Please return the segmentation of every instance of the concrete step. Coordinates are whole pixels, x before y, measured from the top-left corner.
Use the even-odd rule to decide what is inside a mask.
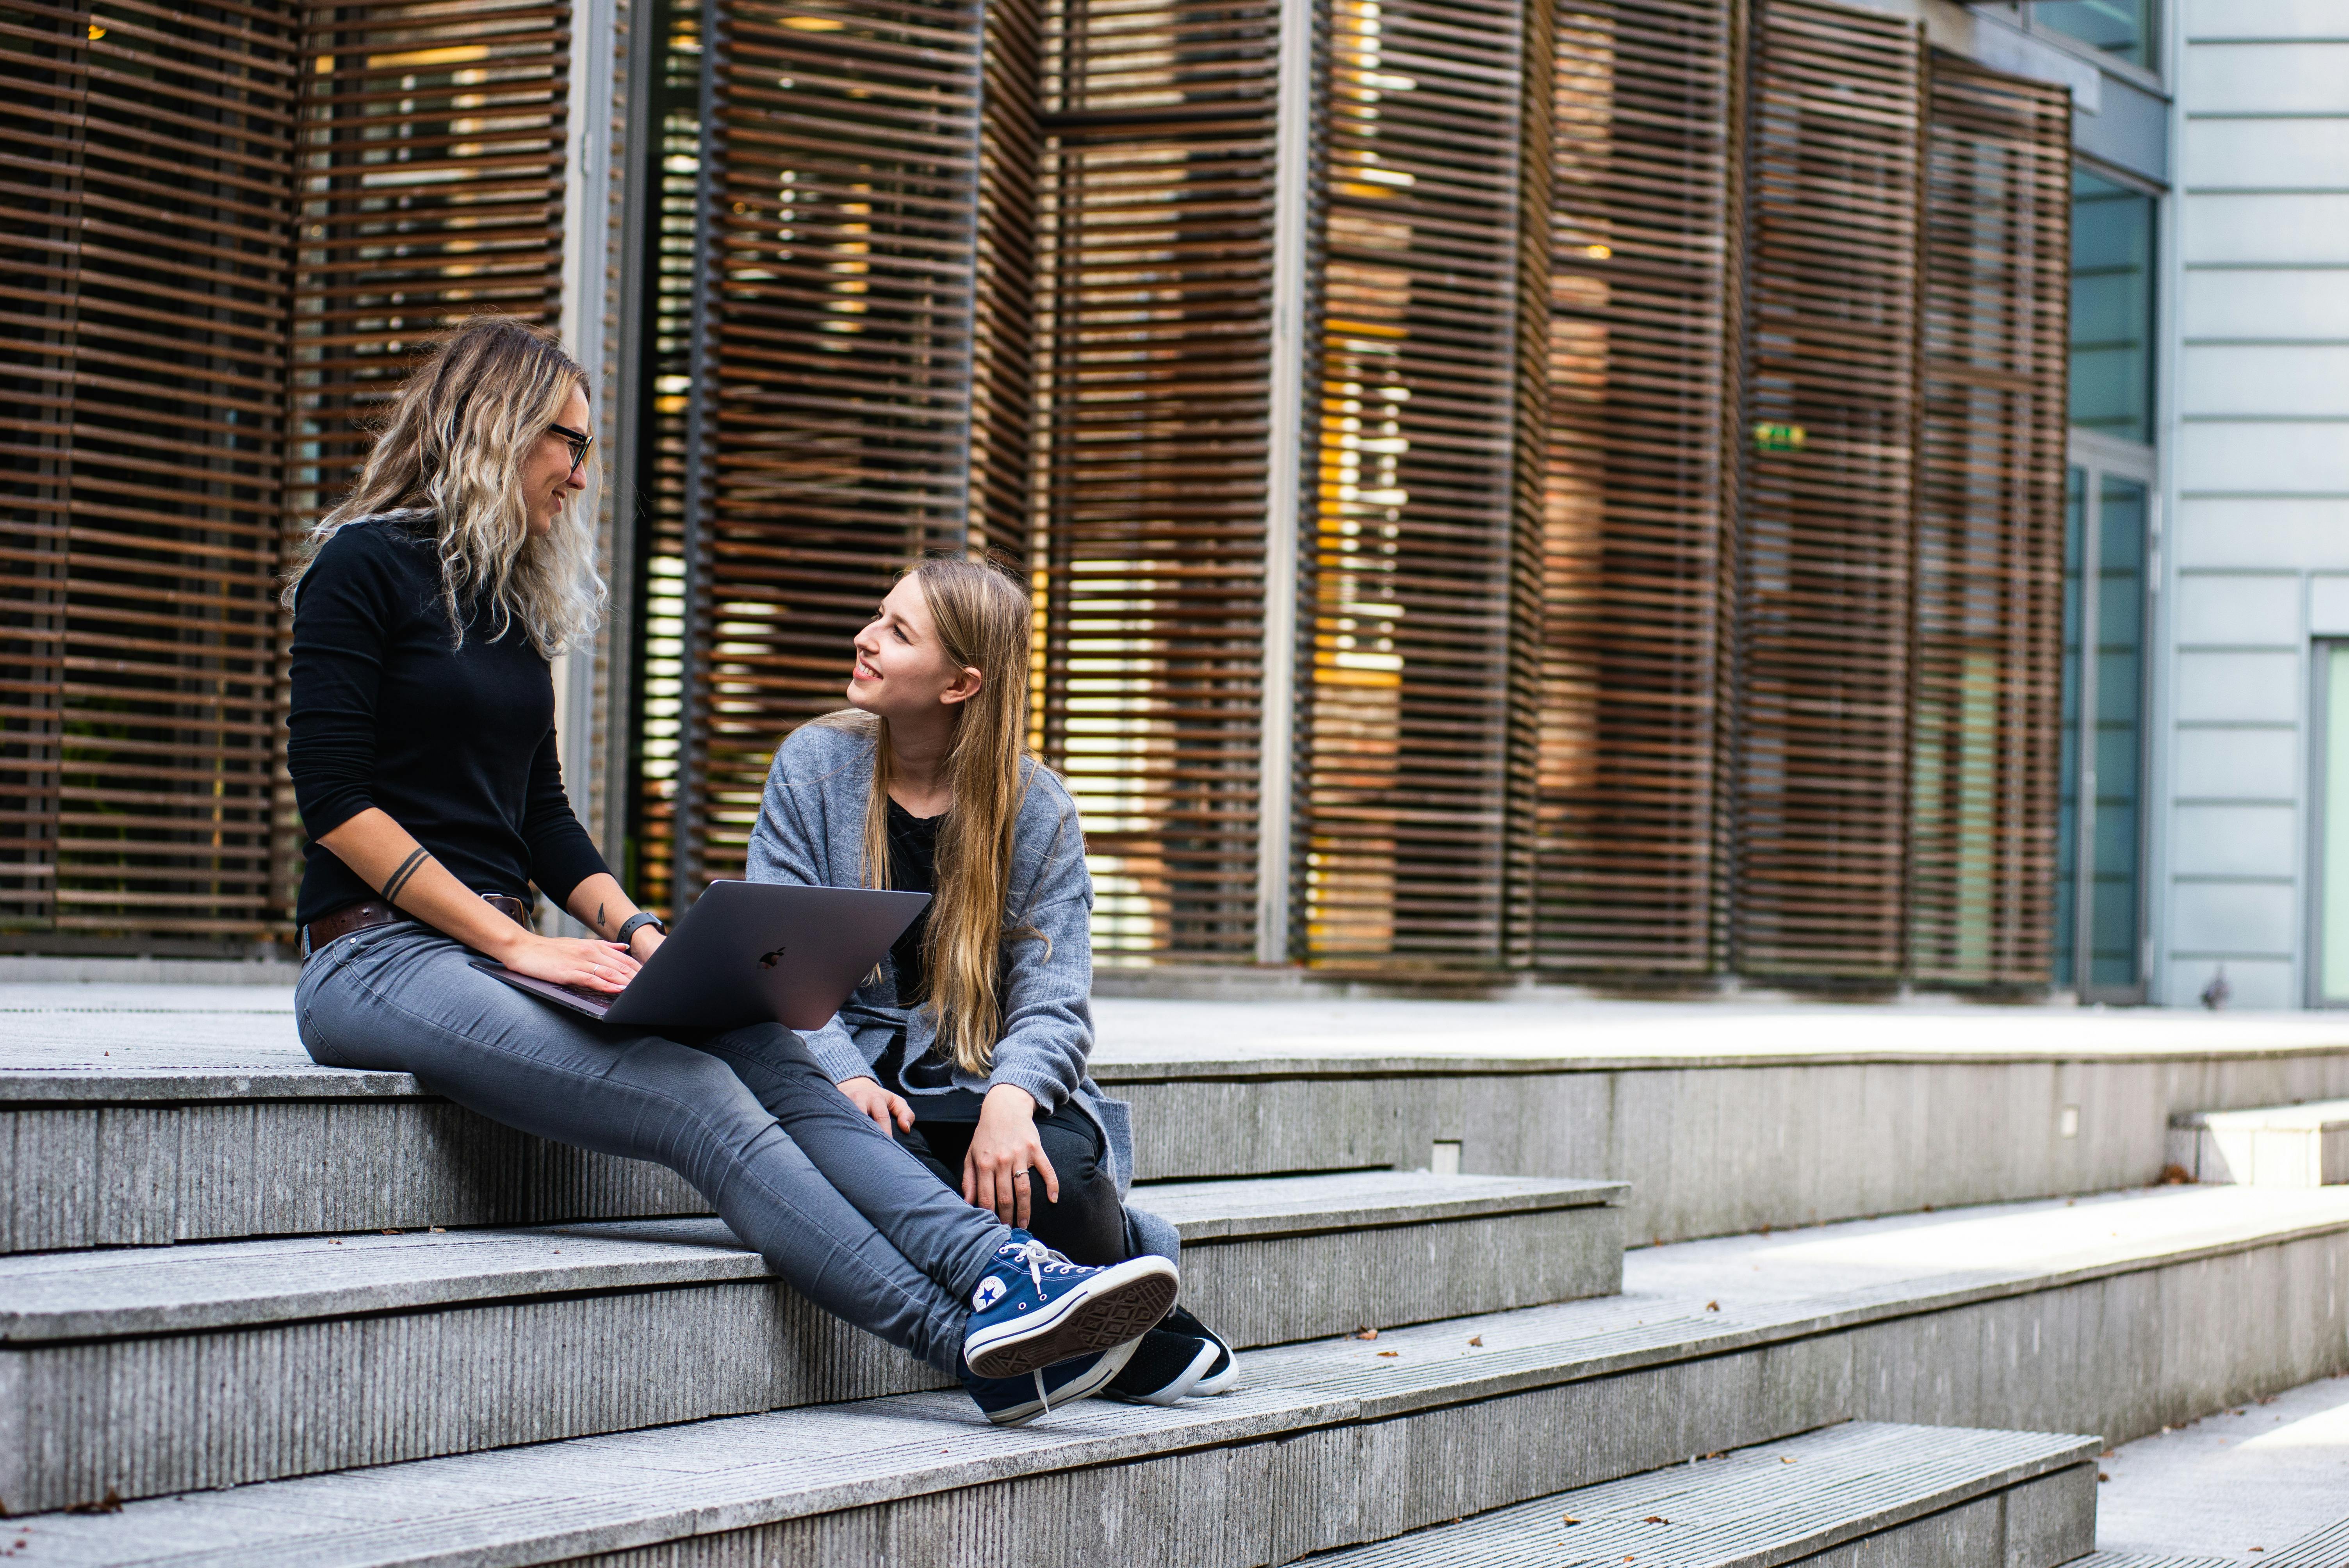
[[[1630,1180],[1626,1233],[1638,1240],[1677,1240],[1872,1215],[2121,1188],[2158,1177],[2171,1114],[2349,1096],[2349,1018],[2075,1010],[1577,1003],[1216,1005],[1102,999],[1095,1076],[1133,1106],[1138,1166],[1145,1178],[1185,1180],[1368,1168],[1429,1169],[1441,1151],[1472,1172]],[[429,1097],[406,1075],[340,1072],[310,1065],[295,1039],[289,991],[263,987],[0,986],[0,1252],[443,1225],[528,1224],[702,1212],[702,1202],[665,1170],[537,1144]]]
[[[2116,1198],[1882,1221],[1644,1250],[1627,1256],[1622,1295],[1244,1353],[1239,1391],[1162,1410],[1086,1402],[1018,1431],[987,1428],[959,1392],[923,1392],[136,1501],[109,1515],[47,1514],[19,1522],[25,1563],[335,1566],[545,1562],[984,1564],[1146,1560],[1155,1568],[1243,1568],[1352,1546],[1851,1419],[2132,1437],[2222,1405],[2349,1368],[2349,1292],[2323,1286],[2349,1274],[2349,1193],[2179,1188]],[[657,1345],[634,1359],[672,1367]]]
[[[942,1385],[927,1367],[817,1311],[780,1283],[715,1220],[667,1220],[550,1228],[300,1238],[21,1255],[0,1260],[0,1429],[26,1434],[13,1468],[0,1441],[0,1501],[16,1510],[61,1507],[104,1495],[142,1496],[736,1414],[877,1397]],[[1170,1186],[1154,1196],[1185,1239],[1185,1302],[1237,1344],[1249,1346],[1613,1293],[1621,1279],[1620,1183],[1367,1173]]]
[[[2196,1181],[2282,1187],[2309,1187],[2349,1182],[2349,1099],[2247,1109],[2181,1113],[2171,1119],[2170,1160]]]
[[[2148,1554],[2140,1553],[2098,1552],[2079,1559],[2068,1568],[2242,1568],[2243,1558],[2213,1558],[2191,1555]]]
[[[1314,1568],[1456,1568],[1474,1563],[1551,1568],[1633,1560],[1679,1568],[1787,1568],[1795,1564],[1917,1564],[1938,1568],[2058,1568],[2093,1549],[2099,1439],[2064,1435],[1855,1422],[1548,1497],[1470,1520],[1315,1559]]]

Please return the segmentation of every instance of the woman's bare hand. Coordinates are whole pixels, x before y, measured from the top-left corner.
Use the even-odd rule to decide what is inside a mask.
[[[1031,1199],[1040,1177],[1049,1202],[1059,1202],[1057,1177],[1037,1134],[1034,1118],[1036,1101],[1028,1092],[1009,1084],[998,1084],[988,1089],[965,1161],[962,1195],[971,1205],[993,1211],[1003,1222],[1026,1229],[1031,1213]]]
[[[861,1076],[839,1084],[838,1088],[864,1114],[872,1119],[885,1135],[892,1135],[891,1127],[893,1120],[900,1130],[911,1131],[916,1119],[910,1106],[904,1099],[885,1089],[873,1078]]]
[[[516,973],[557,984],[616,994],[624,988],[641,966],[623,945],[595,939],[547,938],[530,933],[500,955],[504,966]]]

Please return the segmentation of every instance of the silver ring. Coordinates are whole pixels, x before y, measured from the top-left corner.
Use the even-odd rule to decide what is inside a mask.
[[[1015,1180],[1028,1178],[1029,1171],[1023,1168],[1015,1170],[1012,1175]]]

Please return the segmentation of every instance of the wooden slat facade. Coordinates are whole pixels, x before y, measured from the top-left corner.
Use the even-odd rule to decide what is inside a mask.
[[[1921,35],[1912,23],[1806,0],[1757,0],[1746,108],[1742,489],[1733,652],[1731,963],[1744,974],[1890,982],[1903,966],[1911,635],[1911,512],[1916,478],[1920,170],[1924,85]]]
[[[1547,87],[1547,16],[1528,17],[1513,0],[1336,0],[1331,14],[1321,279],[1318,505],[1311,513],[1310,660],[1299,831],[1305,861],[1302,952],[1310,964],[1499,966],[1506,957],[1512,896],[1523,897],[1529,865],[1511,865],[1513,846],[1530,848],[1531,752],[1516,730],[1532,701],[1534,616],[1528,570],[1539,549],[1539,449],[1517,443],[1521,411],[1539,428],[1547,300],[1521,295],[1520,242],[1547,248],[1548,94],[1526,88]]]
[[[1256,949],[1270,406],[1278,5],[1259,0],[1206,9],[1159,0],[1055,0],[1045,11],[1038,273],[1036,548],[1045,608],[1038,713],[1042,755],[1063,773],[1084,814],[1096,887],[1094,944],[1100,961],[1246,962]]]
[[[648,96],[656,159],[635,165],[634,177],[656,181],[642,316],[629,325],[642,335],[652,384],[641,405],[637,473],[616,477],[634,487],[639,508],[636,600],[636,645],[620,654],[636,658],[630,712],[622,717],[629,738],[628,778],[617,786],[636,792],[620,866],[636,901],[647,908],[674,913],[677,867],[677,799],[682,719],[687,605],[684,535],[698,197],[700,155],[701,5],[697,0],[667,0],[649,14],[663,33],[657,78]]]
[[[1728,0],[1610,0],[1559,6],[1547,490],[1540,583],[1543,608],[1537,964],[1549,969],[1689,974],[1713,967],[1713,831],[1722,517],[1733,10]]]
[[[1930,63],[1925,166],[1921,435],[1918,487],[1910,850],[1908,877],[1909,974],[1934,985],[2031,986],[2047,984],[2052,959],[2068,352],[2071,100],[2064,88],[2018,80],[1939,53]]]
[[[689,395],[698,399],[684,515],[688,602],[679,798],[691,814],[677,852],[680,890],[740,872],[774,746],[797,723],[843,706],[852,637],[887,591],[895,572],[931,546],[962,540],[970,477],[973,287],[981,76],[981,8],[975,0],[720,0],[709,66],[712,122],[705,127],[700,277],[707,335]]]
[[[347,490],[370,446],[375,418],[432,335],[472,313],[493,310],[548,326],[560,321],[570,9],[566,0],[380,0],[306,9],[299,158],[300,241],[295,294],[292,366],[297,433],[305,451],[292,499],[297,514],[316,516]]]
[[[637,321],[652,377],[628,484],[642,493],[630,703],[631,875],[653,905],[739,867],[772,747],[792,726],[841,705],[849,635],[924,547],[972,544],[1030,565],[1038,589],[1037,742],[1086,811],[1103,964],[1254,960],[1266,831],[1292,843],[1291,955],[1329,970],[1506,969],[1999,986],[2044,985],[2049,958],[2069,157],[2064,95],[1926,53],[1912,24],[1811,0],[1325,0],[1314,15],[1302,298],[1275,300],[1279,0],[674,0],[664,11],[653,278]],[[568,0],[212,1],[192,10],[19,4],[0,43],[6,479],[0,481],[0,927],[55,941],[222,943],[282,933],[293,825],[282,772],[283,624],[271,597],[286,531],[348,485],[383,400],[437,329],[476,309],[560,319],[571,15]],[[1294,752],[1266,756],[1268,562],[1299,562]],[[1270,535],[1274,392],[1302,381],[1304,487],[1295,534]],[[1263,820],[1268,769],[1294,779],[1290,820]]]
[[[279,616],[274,602],[285,477],[285,325],[294,214],[287,184],[300,42],[296,12],[266,0],[177,6],[117,0],[103,5],[16,5],[0,43],[0,313],[4,317],[0,554],[10,586],[0,616],[0,930],[163,944],[250,937],[280,928],[285,885],[277,840]]]

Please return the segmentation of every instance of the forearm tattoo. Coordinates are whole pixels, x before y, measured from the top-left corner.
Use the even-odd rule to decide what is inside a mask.
[[[606,932],[605,905],[603,902],[599,902],[595,923],[598,933]]]
[[[430,858],[429,851],[419,847],[403,861],[383,887],[383,896],[387,903],[396,903],[398,895],[422,864]]]

